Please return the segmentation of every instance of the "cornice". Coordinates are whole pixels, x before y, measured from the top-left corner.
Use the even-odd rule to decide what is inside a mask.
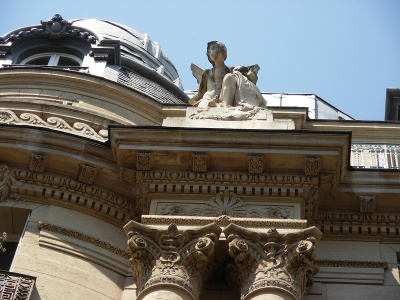
[[[11,67],[7,68],[0,68],[0,94],[2,94],[2,88],[7,89],[5,96],[10,92],[11,85],[14,90],[22,90],[16,97],[20,98],[24,98],[24,93],[28,93],[36,89],[40,95],[42,90],[59,91],[64,91],[68,101],[74,102],[75,99],[81,102],[80,106],[92,107],[92,109],[109,113],[133,125],[137,123],[150,125],[161,124],[163,119],[162,104],[143,94],[110,80],[97,76],[85,73],[74,71],[62,70],[55,68],[42,69],[37,67]],[[54,96],[55,100],[61,100]],[[73,97],[69,100],[68,96]],[[132,122],[133,118],[136,122]]]

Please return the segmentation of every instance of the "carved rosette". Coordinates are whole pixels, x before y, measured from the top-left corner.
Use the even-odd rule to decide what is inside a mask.
[[[208,274],[207,269],[213,255],[216,243],[222,230],[216,224],[212,224],[193,230],[179,230],[175,224],[171,224],[166,230],[162,230],[140,224],[131,220],[124,228],[128,238],[128,249],[131,255],[130,263],[138,288],[138,296],[150,288],[165,286],[171,286],[179,288],[190,294],[195,299],[199,299],[203,284]]]
[[[249,230],[234,224],[231,224],[223,230],[229,244],[229,253],[236,265],[229,265],[228,272],[230,277],[230,281],[240,288],[241,299],[247,299],[250,294],[264,290],[279,290],[284,291],[290,294],[296,299],[301,299],[307,288],[312,285],[312,276],[317,273],[318,269],[313,262],[315,254],[314,249],[322,234],[317,228],[313,227],[286,234],[281,234],[274,228],[268,229],[266,233],[262,233]]]

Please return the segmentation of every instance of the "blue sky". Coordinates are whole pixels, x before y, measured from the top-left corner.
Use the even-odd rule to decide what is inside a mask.
[[[68,1],[22,0],[0,0],[0,35],[23,26],[38,24],[58,13],[68,20],[80,18],[98,18],[117,22],[131,27],[142,33],[148,33],[151,39],[160,43],[163,50],[175,64],[186,90],[196,89],[197,84],[189,69],[192,62],[203,68],[211,67],[205,54],[207,41],[216,40],[225,43],[228,49],[227,65],[249,65],[257,63],[260,67],[258,86],[262,92],[314,93],[351,116],[360,120],[383,120],[386,91],[386,87],[400,87],[400,0],[345,0],[327,1],[321,0],[283,1],[215,1],[143,1],[121,0],[107,1],[95,0]]]

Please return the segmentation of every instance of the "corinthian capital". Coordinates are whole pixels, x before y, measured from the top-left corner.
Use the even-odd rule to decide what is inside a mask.
[[[138,287],[138,300],[147,291],[168,286],[182,291],[193,299],[198,299],[204,282],[207,276],[207,267],[214,252],[215,245],[218,240],[221,230],[216,224],[212,224],[193,230],[179,230],[175,224],[171,224],[167,229],[162,230],[130,221],[124,228],[128,238],[128,248],[131,254],[130,264]]]
[[[272,228],[263,233],[252,231],[233,224],[231,224],[223,230],[229,244],[229,254],[234,259],[235,265],[228,268],[230,279],[240,287],[241,299],[251,299],[253,295],[263,293],[267,294],[271,291],[283,292],[284,294],[288,294],[294,299],[301,299],[307,288],[311,286],[312,282],[312,276],[318,271],[317,267],[313,265],[314,253],[314,249],[322,234],[317,228],[313,227],[285,234],[280,234],[277,230]]]

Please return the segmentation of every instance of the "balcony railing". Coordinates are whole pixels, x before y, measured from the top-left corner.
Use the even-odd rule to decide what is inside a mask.
[[[19,300],[28,300],[33,290],[36,278],[31,276],[0,270],[0,299]]]
[[[400,144],[351,144],[351,159],[350,163],[352,167],[358,168],[375,169],[400,169],[399,162]]]

